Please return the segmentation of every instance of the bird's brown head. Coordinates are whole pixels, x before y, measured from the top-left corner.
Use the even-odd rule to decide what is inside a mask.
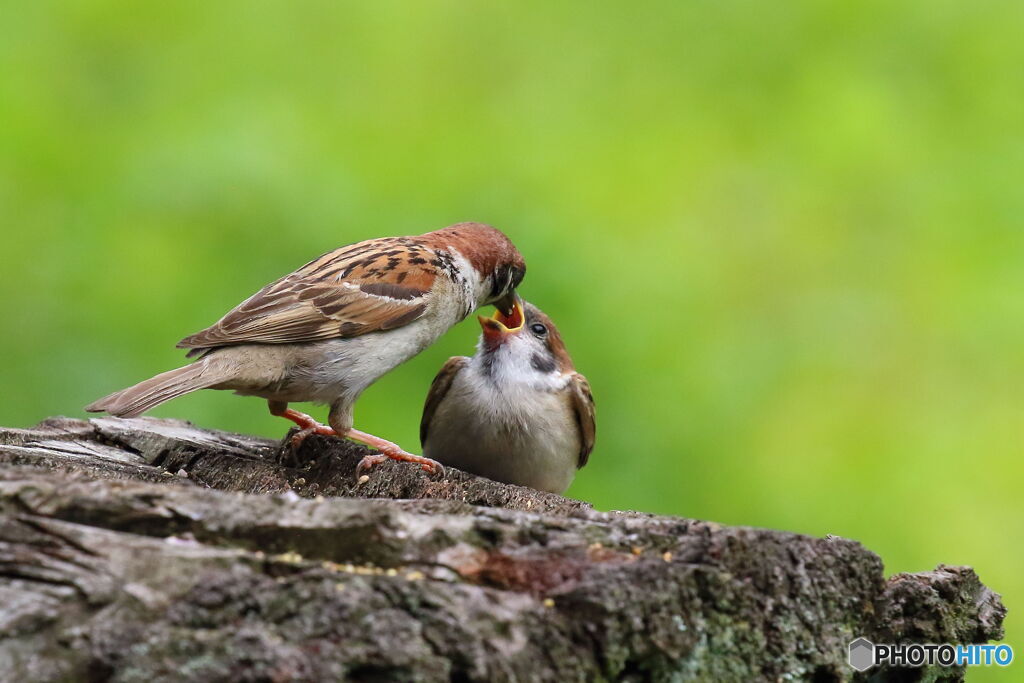
[[[526,270],[524,259],[510,239],[498,229],[482,223],[467,222],[456,224],[424,235],[441,248],[454,248],[470,262],[479,275],[482,287],[480,305],[493,304],[507,316],[513,312],[516,288],[523,280]]]
[[[493,356],[503,354],[502,362],[531,368],[535,371],[544,374],[572,372],[574,366],[559,332],[549,317],[536,307],[516,297],[512,311],[507,315],[500,310],[492,317],[478,316],[483,331],[480,350],[483,354]]]

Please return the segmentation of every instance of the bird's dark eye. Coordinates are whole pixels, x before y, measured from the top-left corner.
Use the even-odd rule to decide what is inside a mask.
[[[533,323],[530,328],[533,333],[538,337],[542,337],[547,334],[547,329],[545,325],[541,323]]]

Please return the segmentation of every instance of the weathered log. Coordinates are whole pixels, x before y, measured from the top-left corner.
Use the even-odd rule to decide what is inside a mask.
[[[860,635],[876,642],[983,642],[1001,637],[1005,607],[969,568],[941,566],[932,572],[884,578],[880,559],[857,542],[634,513],[599,512],[580,502],[451,471],[442,479],[405,464],[385,463],[360,483],[353,474],[364,448],[314,435],[292,457],[273,441],[195,428],[180,421],[54,418],[30,430],[0,430],[0,675],[5,680],[229,681],[410,680],[857,680],[846,660],[848,643]],[[913,672],[873,669],[877,679],[961,680],[963,670],[935,668]]]

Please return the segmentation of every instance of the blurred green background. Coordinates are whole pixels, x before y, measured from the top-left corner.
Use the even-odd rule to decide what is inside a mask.
[[[332,247],[376,236],[416,234],[465,219],[491,222],[512,236],[530,264],[522,292],[554,317],[598,399],[598,446],[570,493],[603,509],[627,508],[857,539],[881,554],[889,572],[929,570],[940,562],[972,565],[1013,609],[1024,604],[1024,191],[1024,4],[1017,2],[878,1],[762,3],[718,0],[683,3],[245,2],[44,2],[9,4],[0,23],[0,216],[3,224],[0,424],[26,426],[54,413],[79,416],[88,401],[183,362],[175,341],[208,325],[259,287]],[[430,380],[447,356],[471,352],[479,328],[470,320],[370,389],[356,407],[357,426],[415,448],[421,407]],[[289,428],[257,399],[204,391],[154,411],[209,426],[280,437]],[[1024,657],[1024,627],[1012,612],[1007,639]],[[971,680],[1004,677],[1012,672],[976,671]]]

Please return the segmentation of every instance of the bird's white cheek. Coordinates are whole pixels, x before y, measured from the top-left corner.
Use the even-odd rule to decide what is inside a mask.
[[[566,385],[568,379],[556,370],[539,369],[534,362],[535,355],[547,359],[546,349],[537,341],[521,332],[508,338],[498,350],[494,352],[490,361],[490,375],[502,390],[509,393],[515,400],[520,398],[519,392],[523,390],[532,391],[557,391]]]
[[[485,301],[489,289],[486,282],[468,260],[455,248],[448,249],[459,275],[456,279],[455,285],[458,290],[458,298],[463,309],[460,320],[477,308]]]

